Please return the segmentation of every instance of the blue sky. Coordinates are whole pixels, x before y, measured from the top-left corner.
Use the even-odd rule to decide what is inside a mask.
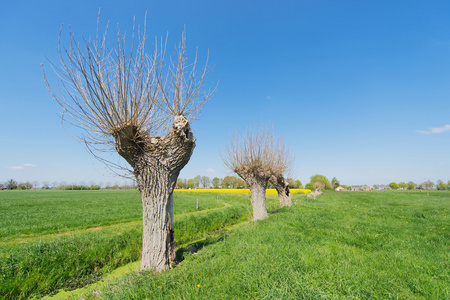
[[[230,175],[219,156],[230,132],[269,120],[277,133],[282,134],[295,158],[295,165],[289,175],[305,183],[316,173],[338,178],[343,184],[376,184],[405,181],[450,180],[450,2],[445,1],[140,1],[0,1],[0,142],[0,183],[8,180],[68,183],[114,183],[123,181],[109,172],[62,128],[59,114],[61,110],[45,88],[40,64],[57,60],[58,34],[62,23],[69,24],[77,37],[95,35],[98,11],[101,6],[101,24],[109,21],[113,29],[118,22],[121,30],[131,32],[134,16],[137,24],[142,24],[147,11],[147,35],[151,39],[169,34],[168,50],[174,49],[185,25],[191,58],[198,46],[200,58],[204,60],[208,51],[210,60],[214,67],[209,80],[213,86],[219,80],[218,91],[192,126],[198,142],[193,156],[179,177],[190,178],[199,175],[224,177]]]

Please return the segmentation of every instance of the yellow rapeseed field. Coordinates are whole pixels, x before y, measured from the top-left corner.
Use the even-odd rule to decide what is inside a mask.
[[[175,192],[186,192],[203,193],[207,192],[208,193],[250,193],[250,189],[237,189],[227,188],[223,188],[221,189],[175,189]],[[291,194],[302,193],[306,194],[312,191],[308,189],[290,189]],[[267,189],[265,194],[271,195],[275,195],[277,194],[276,189]]]

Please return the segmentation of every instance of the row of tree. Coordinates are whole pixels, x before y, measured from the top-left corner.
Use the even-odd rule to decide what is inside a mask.
[[[178,178],[177,183],[177,188],[180,189],[205,188],[248,188],[247,183],[242,179],[235,176],[228,176],[221,178],[215,177],[212,179],[206,176],[201,176],[199,175],[191,179],[186,179]],[[303,188],[302,184],[300,180],[295,180],[291,178],[286,178],[290,188]],[[273,184],[269,182],[268,188],[274,188]]]
[[[429,190],[433,189],[440,190],[450,190],[450,180],[448,180],[446,184],[443,180],[439,180],[435,183],[429,180],[419,184],[417,184],[412,181],[395,183],[397,182],[392,182],[386,185],[384,184],[374,184],[372,188],[376,190],[385,189],[391,189],[395,190],[399,189],[408,190],[418,189],[423,190]],[[320,190],[322,189],[327,190],[331,190],[336,188],[340,186],[345,189],[350,190],[352,186],[341,185],[339,181],[334,177],[331,182],[323,175],[316,174],[316,175],[311,176],[309,183],[305,185],[305,188],[313,190]],[[364,184],[363,188],[368,188],[370,187]]]
[[[33,188],[33,184],[29,182],[18,183],[18,182],[12,179],[10,179],[10,180],[3,184],[4,183],[0,183],[0,190],[6,190],[4,189],[13,190],[28,190]]]
[[[449,179],[446,183],[441,180],[439,180],[435,183],[429,180],[428,181],[418,184],[415,183],[411,181],[407,182],[408,183],[402,182],[398,183],[394,182],[389,183],[388,185],[378,184],[373,185],[374,190],[375,189],[385,189],[387,188],[395,190],[400,189],[409,190],[418,189],[422,190],[423,189],[430,190],[435,188],[437,190],[450,190],[450,181]]]
[[[292,206],[292,202],[288,180],[284,177],[293,164],[293,158],[290,154],[285,146],[283,138],[279,135],[275,134],[271,126],[263,124],[260,126],[251,127],[244,131],[236,132],[227,140],[227,147],[222,156],[223,161],[230,171],[235,173],[244,180],[251,193],[251,202],[253,210],[253,220],[259,220],[268,217],[265,200],[265,194],[269,181],[277,191],[279,200],[281,206]]]
[[[59,184],[54,182],[51,186],[48,183],[44,182],[42,186],[39,186],[39,182],[36,181],[32,183],[27,181],[25,182],[19,183],[13,179],[11,179],[5,183],[0,183],[0,190],[28,190],[32,189],[55,190],[98,190],[102,189],[101,185],[95,184],[91,184],[87,185],[83,184],[74,184],[68,185],[64,183]],[[103,189],[135,189],[138,187],[135,185],[120,185],[116,184],[114,185],[106,185]]]
[[[315,190],[323,190],[321,189],[328,190],[332,190],[340,186],[340,184],[339,180],[335,177],[334,176],[330,184],[330,181],[323,175],[317,174],[310,177],[310,182],[304,186],[306,189]]]
[[[26,190],[39,188],[47,190],[51,189],[56,190],[82,190],[119,189],[123,190],[136,189],[137,185],[120,185],[118,184],[102,186],[94,184],[88,185],[74,185],[60,184],[54,183],[51,187],[48,183],[44,183],[40,188],[38,182],[23,182],[19,183],[13,179],[11,179],[5,183],[0,183],[0,190]],[[206,176],[202,176],[198,175],[192,179],[186,179],[178,178],[176,189],[207,188],[248,188],[245,181],[235,176],[227,176],[223,178],[214,177],[213,180]],[[388,184],[375,184],[371,187],[376,190],[385,189],[389,189],[398,190],[396,189],[411,190],[415,189],[424,190],[429,190],[433,189],[440,190],[450,190],[450,179],[446,183],[440,179],[435,183],[429,180],[418,185],[412,181],[398,183],[392,182]],[[310,177],[310,181],[304,188],[314,190],[320,189],[331,190],[340,186],[347,190],[351,190],[351,186],[341,185],[339,181],[334,177],[331,182],[323,175],[317,174]],[[303,188],[301,181],[287,178],[287,182],[290,188]],[[274,188],[273,184],[269,182],[267,188]],[[368,188],[370,187],[364,184],[364,187]]]
[[[188,180],[178,180],[179,173],[189,161],[195,147],[196,140],[190,126],[191,121],[196,119],[203,106],[215,92],[215,88],[204,91],[204,84],[209,69],[207,65],[202,68],[196,65],[197,55],[192,63],[187,63],[185,36],[183,32],[175,57],[165,60],[166,44],[163,40],[160,48],[155,44],[150,56],[145,53],[146,39],[145,25],[143,30],[138,30],[138,38],[131,34],[131,45],[127,44],[117,28],[112,50],[106,33],[97,28],[95,38],[84,38],[81,43],[75,40],[75,35],[69,30],[67,43],[63,43],[63,34],[59,39],[59,64],[53,64],[58,82],[53,90],[44,72],[45,81],[51,94],[63,110],[62,116],[67,122],[84,131],[78,138],[93,154],[110,168],[116,167],[119,171],[129,171],[134,176],[142,198],[143,218],[143,228],[141,268],[158,272],[171,268],[175,258],[173,192],[177,184],[188,186]],[[270,126],[262,126],[237,133],[229,139],[223,157],[224,164],[243,180],[244,184],[237,179],[231,184],[225,178],[211,181],[211,185],[242,187],[246,186],[250,189],[254,220],[266,218],[265,192],[269,182],[276,188],[281,205],[292,205],[288,181],[285,177],[294,160],[289,154],[282,138],[274,134]],[[331,183],[318,175],[310,181],[312,189],[330,189],[337,181]],[[115,150],[126,162],[127,166],[119,165],[114,161],[108,161],[97,154]],[[198,186],[208,186],[208,181],[200,176]]]

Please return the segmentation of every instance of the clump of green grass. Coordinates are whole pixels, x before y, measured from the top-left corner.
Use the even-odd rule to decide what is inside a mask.
[[[235,206],[203,213],[187,215],[175,220],[175,241],[177,246],[191,242],[195,240],[204,238],[214,232],[235,224],[248,220],[250,216],[248,209],[244,206],[240,205],[241,206]]]
[[[174,269],[160,274],[145,272],[130,275],[109,284],[94,293],[106,299],[207,299],[449,299],[450,258],[448,232],[450,193],[430,193],[429,197],[420,193],[343,193],[327,192],[311,202],[295,199],[296,206],[276,210],[268,219],[249,223],[219,237],[209,240],[197,255],[185,254],[185,260]],[[96,298],[91,292],[86,293],[83,297]]]

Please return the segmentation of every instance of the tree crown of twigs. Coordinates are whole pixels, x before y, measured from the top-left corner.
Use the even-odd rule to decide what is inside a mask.
[[[283,175],[290,167],[292,163],[292,158],[285,146],[284,142],[281,136],[276,136],[273,131],[271,125],[262,125],[258,127],[250,127],[244,132],[236,132],[228,140],[227,147],[222,157],[225,164],[230,170],[237,173],[242,176],[243,175],[266,177]]]
[[[191,121],[197,118],[203,106],[216,91],[203,92],[204,83],[209,71],[207,61],[203,68],[197,68],[197,53],[192,64],[187,64],[186,51],[186,35],[184,31],[176,53],[176,60],[171,59],[167,66],[164,59],[166,51],[167,38],[158,45],[157,40],[152,54],[148,56],[145,51],[146,41],[146,29],[145,22],[142,35],[138,27],[137,42],[134,23],[129,50],[125,41],[125,34],[121,35],[118,27],[116,34],[116,45],[114,49],[108,48],[108,25],[102,34],[97,23],[97,33],[94,40],[84,38],[81,44],[77,42],[69,25],[69,47],[64,46],[62,39],[62,26],[59,34],[58,47],[60,66],[51,65],[58,77],[57,89],[51,87],[44,72],[45,82],[51,94],[63,109],[63,121],[85,130],[86,135],[79,138],[85,143],[105,149],[114,146],[114,135],[124,127],[132,127],[136,133],[145,132],[153,136],[161,135],[168,130],[172,117],[181,115]]]
[[[173,117],[182,115],[189,121],[196,120],[204,104],[212,97],[216,89],[204,91],[204,81],[209,74],[208,59],[203,67],[197,67],[197,52],[192,63],[188,64],[186,54],[186,31],[184,30],[176,52],[176,58],[166,63],[165,58],[167,43],[167,37],[158,44],[157,38],[151,55],[146,55],[146,21],[142,33],[138,26],[136,34],[134,21],[130,44],[126,43],[125,34],[121,35],[117,26],[115,48],[108,47],[108,24],[103,33],[99,31],[99,17],[95,39],[85,38],[78,44],[69,25],[69,43],[66,47],[62,40],[62,25],[60,30],[58,42],[59,64],[50,63],[58,78],[57,88],[52,88],[47,78],[43,67],[45,82],[50,93],[62,108],[62,123],[68,123],[83,130],[84,134],[76,138],[83,142],[93,155],[107,164],[109,163],[95,154],[96,151],[106,152],[114,151],[115,139],[119,133],[128,133],[127,138],[132,141],[143,136],[161,136],[168,132]]]

